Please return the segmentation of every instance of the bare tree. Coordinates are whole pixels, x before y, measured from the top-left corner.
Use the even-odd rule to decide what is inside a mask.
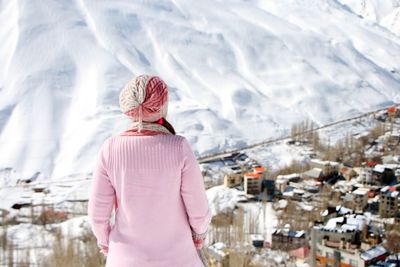
[[[399,267],[400,265],[398,255],[400,252],[400,231],[396,229],[394,229],[386,233],[386,241],[384,244],[385,248],[389,251],[396,256],[396,266]]]

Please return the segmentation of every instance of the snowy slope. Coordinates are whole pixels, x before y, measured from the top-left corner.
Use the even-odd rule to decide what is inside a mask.
[[[400,101],[400,38],[396,32],[364,18],[352,9],[351,0],[337,0],[223,1],[212,0],[196,1],[179,0],[167,1],[100,1],[96,0],[58,1],[0,0],[0,150],[0,168],[11,167],[16,170],[15,177],[27,177],[40,170],[46,177],[58,177],[69,174],[90,172],[100,145],[107,137],[129,127],[129,122],[119,111],[118,94],[123,85],[134,76],[143,73],[160,75],[170,86],[169,119],[179,134],[185,135],[191,142],[197,154],[235,147],[282,135],[288,132],[292,123],[309,116],[319,125]],[[388,15],[398,9],[378,0],[372,1],[375,10]]]
[[[363,18],[370,21],[374,22],[400,36],[400,0],[338,0],[343,4],[347,6],[354,12],[359,15]]]

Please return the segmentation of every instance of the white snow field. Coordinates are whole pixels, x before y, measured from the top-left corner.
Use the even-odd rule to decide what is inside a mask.
[[[0,0],[0,151],[0,168],[13,168],[13,177],[20,178],[29,177],[39,171],[46,178],[56,179],[68,175],[91,172],[98,149],[106,137],[129,128],[129,120],[119,112],[118,94],[126,82],[137,75],[145,73],[158,75],[166,81],[170,88],[168,118],[178,133],[187,137],[198,155],[242,146],[289,133],[291,124],[308,117],[318,124],[323,124],[400,102],[400,58],[399,1],[385,0],[358,1],[352,0],[269,0],[228,1],[206,0],[101,1],[97,0],[58,1]]]

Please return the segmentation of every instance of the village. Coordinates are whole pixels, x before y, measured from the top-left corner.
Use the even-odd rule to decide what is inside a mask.
[[[213,211],[213,217],[205,244],[205,251],[210,266],[220,267],[259,266],[358,266],[396,266],[396,257],[399,253],[400,231],[400,110],[393,107],[373,115],[371,127],[367,125],[364,129],[369,129],[353,135],[347,134],[335,144],[325,144],[311,122],[305,121],[293,126],[291,136],[277,145],[300,151],[305,160],[275,170],[255,159],[256,152],[250,150],[224,154],[224,156],[199,161],[203,174],[208,198]],[[55,262],[86,256],[87,262],[83,266],[97,266],[105,262],[99,256],[93,236],[90,232],[86,214],[87,204],[87,189],[91,183],[90,174],[72,176],[64,179],[45,181],[37,173],[31,177],[18,180],[16,185],[1,188],[10,192],[2,197],[1,240],[0,261],[5,266],[54,266]],[[1,171],[2,176],[9,180],[12,172],[9,168]],[[67,247],[62,245],[60,232],[69,240]],[[44,259],[47,264],[37,264]]]
[[[376,128],[367,135],[348,139],[337,147],[325,148],[324,159],[320,157],[322,149],[309,149],[310,161],[304,166],[295,166],[283,171],[284,174],[271,173],[263,166],[243,153],[233,153],[219,159],[226,166],[223,181],[224,186],[242,191],[241,199],[237,201],[237,205],[248,202],[271,202],[277,214],[277,224],[270,233],[245,232],[251,241],[254,251],[285,251],[289,259],[286,263],[273,261],[276,255],[265,265],[260,261],[249,266],[278,266],[294,262],[298,265],[318,266],[395,266],[399,250],[400,234],[400,152],[399,109],[390,108],[376,119],[382,122],[380,128]],[[216,259],[215,266],[247,266],[243,261],[230,260],[229,248],[222,243],[208,247],[210,254]],[[309,139],[303,139],[304,135],[298,134],[285,142],[293,146],[306,145],[316,148],[314,135]]]

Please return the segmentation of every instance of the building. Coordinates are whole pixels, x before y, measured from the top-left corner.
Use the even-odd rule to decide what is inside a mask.
[[[266,170],[264,167],[260,166],[255,166],[257,167],[253,167],[253,172],[256,173],[264,175],[264,174]]]
[[[329,266],[354,267],[361,267],[368,266],[387,257],[388,253],[381,245],[371,247],[366,250],[361,250],[361,245],[367,234],[366,216],[361,215],[352,214],[341,217],[330,219],[325,225],[312,227],[311,236],[312,259],[314,260],[312,266],[324,267]]]
[[[371,167],[365,166],[367,167],[362,168],[360,174],[360,182],[363,184],[373,184],[373,168]]]
[[[214,261],[215,260],[219,265],[217,266],[229,266],[229,249],[224,242],[217,242],[207,247],[207,251]]]
[[[346,181],[348,181],[354,177],[357,176],[357,173],[353,168],[345,166],[343,166],[339,168],[339,173],[344,177]]]
[[[249,172],[244,174],[244,191],[248,194],[259,195],[262,191],[262,183],[265,179],[265,173],[266,169],[263,167],[257,164],[257,165],[253,167],[253,172]]]
[[[297,182],[301,179],[300,174],[296,173],[292,173],[294,174],[282,175],[278,175],[275,181],[275,185],[277,190],[282,193],[283,192],[284,192],[287,187],[288,187],[290,182]]]
[[[354,197],[353,202],[354,200],[354,210],[357,212],[363,212],[367,206],[368,204],[368,195],[370,191],[370,189],[368,188],[360,187],[353,191],[352,193]]]
[[[240,185],[242,182],[242,176],[239,174],[232,173],[230,174],[225,174],[224,179],[224,185],[227,187],[234,187]]]
[[[305,232],[303,231],[293,231],[286,229],[277,229],[272,232],[272,244],[271,248],[277,250],[290,251],[295,250],[300,248],[309,247],[308,240]]]
[[[322,170],[323,176],[327,177],[328,176],[335,174],[337,174],[339,171],[339,165],[341,165],[337,162],[331,161],[325,161],[318,159],[311,159],[310,164],[311,164],[311,168],[318,168]]]
[[[306,263],[307,258],[308,258],[310,251],[310,250],[309,246],[305,246],[294,250],[289,251],[290,258],[291,257],[293,257],[297,259],[297,262],[301,264]]]
[[[383,187],[380,191],[379,198],[380,196],[379,209],[379,215],[383,218],[394,218],[392,217],[400,218],[400,202],[399,200],[400,196],[399,191],[400,187],[400,183],[395,186],[387,186]]]
[[[260,234],[250,234],[250,239],[252,243],[253,246],[257,248],[261,248],[269,246],[265,240],[264,236]]]
[[[275,195],[275,181],[271,179],[263,179],[261,183],[261,191],[259,196],[259,200],[265,200],[272,201]]]
[[[389,257],[389,252],[380,244],[378,245],[373,247],[361,253],[360,252],[360,257],[364,266],[368,266],[373,264],[379,261],[384,260],[385,260],[388,255]]]
[[[385,260],[389,253],[382,245],[378,245],[367,250],[363,251],[349,247],[338,247],[332,246],[332,243],[326,243],[325,241],[324,245],[317,245],[317,253],[316,260],[317,266],[324,267],[332,266],[349,267],[363,267],[372,265],[379,261]]]
[[[383,185],[389,185],[394,182],[397,182],[397,178],[395,175],[395,171],[400,168],[400,165],[396,164],[378,164],[374,166],[373,171],[373,175],[372,179],[374,184]]]
[[[302,173],[302,178],[306,180],[308,179],[310,180],[321,181],[323,177],[323,172],[321,168],[314,168],[312,169]]]
[[[246,194],[260,195],[261,190],[262,174],[258,173],[250,172],[244,174],[244,190]]]
[[[385,140],[388,148],[393,149],[395,149],[398,145],[399,147],[400,141],[400,134],[398,133],[387,133],[389,134],[385,135]]]

